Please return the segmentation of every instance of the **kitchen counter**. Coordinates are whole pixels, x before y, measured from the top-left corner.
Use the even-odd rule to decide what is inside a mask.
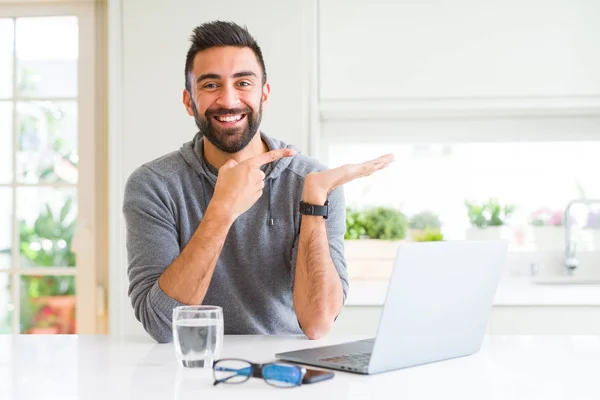
[[[0,400],[29,399],[129,399],[136,400],[195,399],[306,399],[467,399],[600,399],[600,386],[596,385],[600,362],[600,336],[487,336],[479,354],[371,376],[337,372],[332,380],[290,389],[273,388],[259,379],[252,378],[244,384],[213,386],[211,370],[185,369],[177,365],[172,344],[156,344],[145,338],[118,338],[106,336],[70,336],[0,335]],[[258,362],[271,361],[276,352],[336,343],[363,338],[331,336],[317,341],[309,341],[304,337],[226,336],[222,356],[243,358]]]
[[[538,284],[531,282],[529,278],[506,278],[501,281],[497,290],[493,306],[600,306],[600,285],[588,284]],[[380,306],[384,304],[388,284],[387,280],[355,280],[350,283],[350,289],[345,306]]]

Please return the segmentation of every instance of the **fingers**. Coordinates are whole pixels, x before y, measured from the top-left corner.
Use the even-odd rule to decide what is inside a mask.
[[[395,161],[394,155],[392,154],[386,154],[374,160],[375,161],[384,162],[387,164],[388,164]]]
[[[394,161],[394,157],[392,154],[388,154],[366,162],[359,165],[358,172],[359,176],[366,176],[370,175],[374,172],[378,171],[387,167],[390,163]]]
[[[250,165],[253,168],[258,168],[263,165],[274,161],[283,157],[287,157],[292,156],[296,154],[296,150],[285,148],[287,149],[281,149],[273,150],[251,158],[244,161],[243,163]]]
[[[222,165],[220,169],[224,170],[228,170],[234,167],[239,164],[233,159],[229,159]]]
[[[251,169],[250,172],[250,185],[258,190],[262,190],[264,188],[265,184],[265,174],[262,170],[258,169]]]
[[[394,161],[394,159],[393,155],[389,154],[388,154],[366,162],[360,165],[364,168],[378,170],[387,166],[392,162]]]
[[[253,176],[255,180],[264,180],[266,176],[265,174],[262,170],[258,169],[253,169],[251,173]]]

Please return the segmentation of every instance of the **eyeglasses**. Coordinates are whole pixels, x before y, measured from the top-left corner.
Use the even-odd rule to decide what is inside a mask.
[[[246,382],[251,377],[263,378],[265,382],[273,386],[281,388],[289,388],[301,385],[303,379],[306,372],[305,368],[294,365],[278,363],[273,363],[259,364],[240,359],[218,359],[213,364],[214,386],[221,383],[230,384],[237,384]]]

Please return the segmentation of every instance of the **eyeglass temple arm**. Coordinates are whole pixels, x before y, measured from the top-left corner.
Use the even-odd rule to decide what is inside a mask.
[[[215,386],[220,383],[223,383],[230,379],[241,375],[245,376],[249,376],[251,373],[253,377],[254,376],[253,367],[249,367],[238,369],[222,367],[216,367],[217,372],[218,371],[225,372],[235,372],[235,375],[232,375],[227,377],[223,379],[214,381],[213,385]],[[259,376],[262,377],[262,375]],[[259,372],[260,374],[260,369]]]

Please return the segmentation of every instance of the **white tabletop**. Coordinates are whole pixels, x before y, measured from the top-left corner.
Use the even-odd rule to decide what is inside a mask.
[[[475,355],[371,376],[358,375],[336,371],[332,380],[290,389],[273,388],[260,379],[253,378],[243,384],[212,387],[212,373],[208,370],[183,369],[176,364],[172,344],[158,345],[145,338],[122,339],[105,336],[6,336],[0,336],[0,399],[126,399],[145,400],[186,399],[203,400],[209,397],[219,399],[321,399],[470,399],[600,399],[598,376],[600,369],[600,337],[582,336],[487,336],[480,352]],[[356,337],[329,337],[314,342],[301,337],[226,336],[222,356],[244,358],[257,362],[272,361],[276,352],[360,339]]]

